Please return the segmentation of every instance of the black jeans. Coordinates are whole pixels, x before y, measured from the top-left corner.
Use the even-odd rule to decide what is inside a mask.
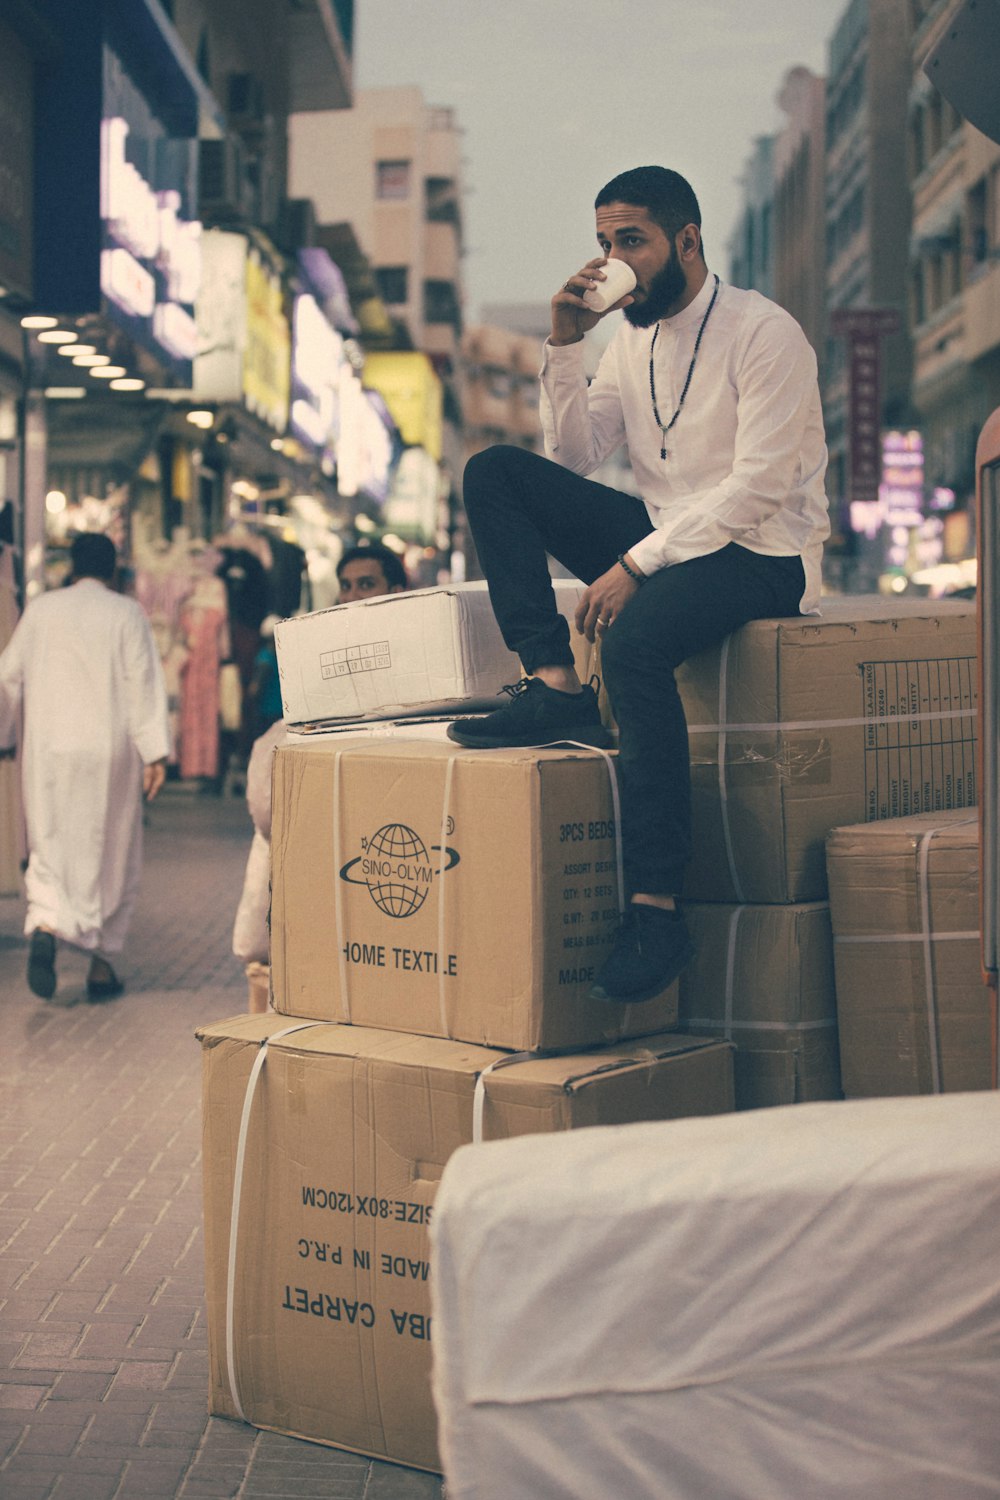
[[[664,568],[650,576],[602,639],[602,669],[618,725],[623,855],[628,893],[679,895],[691,848],[690,766],[686,720],[674,678],[675,667],[752,619],[798,615],[805,575],[799,556],[762,556],[734,543],[706,556]],[[576,475],[556,463],[512,446],[496,446],[474,456],[465,468],[464,501],[495,614],[506,643],[530,673],[541,666],[573,665],[568,624],[556,609],[547,562],[547,553],[589,585],[652,529],[645,507],[635,498]]]

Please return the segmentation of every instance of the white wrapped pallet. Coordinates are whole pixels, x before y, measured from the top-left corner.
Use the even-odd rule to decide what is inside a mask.
[[[588,1130],[461,1148],[445,1168],[431,1232],[435,1399],[449,1500],[806,1500],[971,1500],[1000,1494],[1000,1430],[996,1421],[1000,1359],[1000,1099],[993,1093],[795,1105],[730,1116]]]

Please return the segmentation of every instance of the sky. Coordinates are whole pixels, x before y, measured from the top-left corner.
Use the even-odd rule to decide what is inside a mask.
[[[829,39],[849,0],[557,0],[356,0],[354,68],[355,88],[417,84],[427,104],[453,107],[463,138],[466,321],[475,321],[484,302],[547,302],[565,279],[595,254],[593,200],[601,186],[620,171],[652,162],[671,167],[688,177],[700,200],[708,264],[724,275],[728,264],[726,246],[741,205],[739,181],[756,137],[779,129],[784,117],[774,100],[786,71],[799,63],[825,74]]]

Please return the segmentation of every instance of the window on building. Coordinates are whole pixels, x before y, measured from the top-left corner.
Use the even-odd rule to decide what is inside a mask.
[[[928,156],[931,160],[942,147],[944,130],[943,115],[943,97],[935,91],[930,98],[927,111],[928,119]]]
[[[922,172],[926,164],[925,133],[925,112],[923,106],[917,106],[910,117],[909,137],[911,173],[915,176]]]
[[[388,305],[402,305],[408,301],[408,266],[396,266],[394,267],[379,267],[375,269],[375,277],[380,297]]]
[[[967,197],[966,212],[970,257],[973,267],[982,266],[988,259],[990,250],[987,211],[987,179],[984,175],[970,190]]]
[[[409,197],[411,165],[410,160],[381,160],[376,163],[376,197],[381,200],[401,200]]]
[[[912,267],[910,287],[910,306],[911,322],[914,327],[919,327],[927,318],[924,266],[922,262],[916,262]]]
[[[430,177],[425,180],[426,218],[427,222],[441,222],[457,224],[459,219],[458,198],[454,179],[445,177]]]
[[[424,322],[431,324],[450,324],[459,332],[461,327],[461,318],[457,298],[455,284],[451,281],[434,279],[424,281]]]

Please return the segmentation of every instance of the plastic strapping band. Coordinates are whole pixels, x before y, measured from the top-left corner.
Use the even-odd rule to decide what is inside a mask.
[[[500,1057],[490,1064],[478,1075],[475,1087],[473,1117],[473,1144],[481,1144],[483,1140],[483,1123],[486,1098],[485,1081],[488,1075],[496,1070],[517,1063],[531,1060],[537,1056],[529,1052],[519,1052]]]
[[[456,755],[450,755],[448,759],[443,798],[439,846],[438,895],[438,964],[439,986],[439,1011],[442,1036],[450,1036],[447,1008],[445,979],[446,975],[445,948],[445,896],[446,888],[443,876],[448,866],[449,858],[447,844],[451,794]]]
[[[604,759],[608,772],[612,803],[615,838],[616,872],[618,885],[618,903],[619,917],[623,917],[626,907],[620,795],[615,763],[610,753],[602,748],[581,742],[569,741],[552,742],[552,746],[568,745],[599,755]],[[631,1025],[632,1005],[626,1005],[622,1011],[621,1029],[623,1034],[627,1034]]]
[[[891,944],[925,941],[925,935],[922,931],[917,933],[912,932],[889,934],[835,935],[834,942],[838,945]],[[982,935],[978,930],[939,931],[927,934],[930,943],[937,943],[947,941],[978,941]]]
[[[938,1031],[938,1012],[933,969],[930,928],[929,879],[929,855],[931,842],[939,829],[934,829],[927,832],[920,841],[918,868],[919,872],[921,917],[925,974],[925,988],[932,1090],[936,1094],[942,1093],[942,1083]]]
[[[295,1032],[331,1023],[303,1021],[294,1025],[283,1028],[263,1040],[249,1076],[240,1123],[234,1176],[227,1273],[226,1306],[226,1348],[227,1368],[230,1390],[238,1418],[247,1421],[240,1397],[235,1366],[235,1289],[239,1222],[246,1146],[253,1102],[259,1078],[265,1063],[270,1043]]]
[[[732,1040],[734,1000],[735,965],[739,922],[745,908],[741,906],[732,913],[729,924],[725,987],[724,1018],[724,1035],[727,1040]]]
[[[343,750],[335,752],[334,761],[333,833],[335,919],[338,950],[338,958],[341,986],[341,1002],[342,1020],[349,1025],[351,1018],[351,1011],[348,986],[347,941],[344,918],[344,906],[340,875],[341,859],[341,829],[342,779],[341,762],[344,754]]]
[[[559,748],[568,745],[600,756],[604,759],[609,777],[615,832],[616,869],[618,884],[618,904],[620,916],[625,910],[625,885],[624,878],[620,796],[614,760],[610,752],[600,747],[570,740],[560,740],[533,747],[538,749]]]
[[[722,644],[719,671],[719,735],[717,757],[721,817],[730,875],[736,899],[741,904],[745,898],[735,861],[730,823],[726,779],[726,763],[727,729],[726,723],[728,664],[730,637],[726,636]]]
[[[858,727],[882,727],[898,729],[912,723],[931,723],[976,717],[977,709],[956,709],[886,715],[775,722],[734,722],[727,725],[721,712],[719,723],[688,725],[688,735],[731,732],[748,733],[794,732],[818,729],[834,729]]]

